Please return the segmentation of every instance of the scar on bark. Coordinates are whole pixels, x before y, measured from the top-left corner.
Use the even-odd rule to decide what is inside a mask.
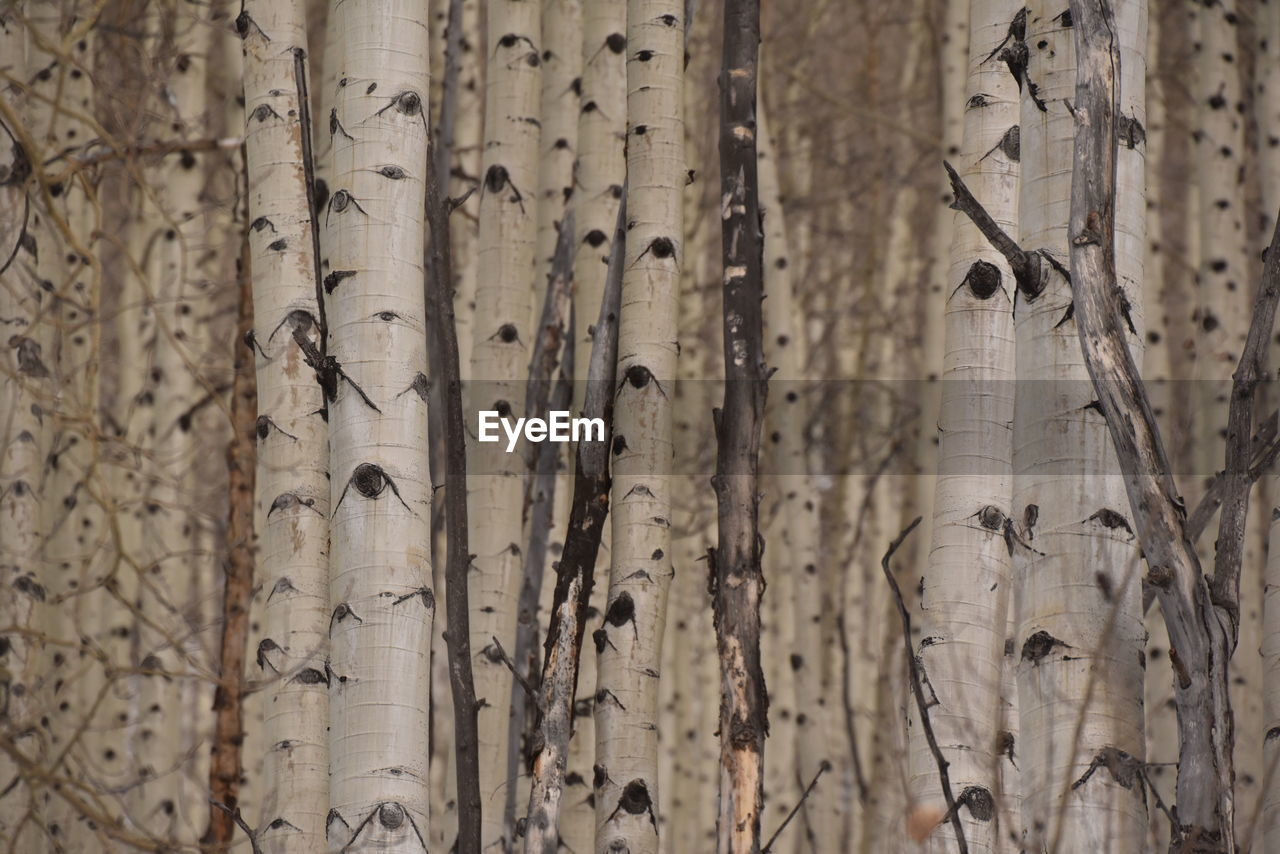
[[[511,179],[509,171],[500,164],[493,164],[487,171],[484,178],[482,188],[482,196],[484,192],[497,193],[502,191],[504,187],[510,187],[513,195],[510,200],[516,202],[520,207],[522,214],[527,212],[523,203],[524,195]]]
[[[255,422],[255,431],[259,440],[265,440],[272,429],[296,442],[298,438],[279,427],[268,415],[259,415]]]
[[[264,671],[269,667],[273,672],[278,673],[280,672],[276,666],[270,662],[268,655],[277,652],[283,652],[282,648],[271,638],[264,638],[257,647],[256,662],[260,669]]]
[[[398,398],[411,391],[417,394],[424,403],[427,402],[430,389],[430,382],[423,372],[418,372],[410,385],[396,396]]]
[[[634,389],[643,389],[652,381],[659,392],[663,397],[668,398],[660,383],[648,368],[641,364],[634,364],[626,369],[618,386],[618,395],[626,385],[630,384]]]
[[[335,213],[342,213],[352,206],[361,213],[367,216],[367,213],[351,193],[345,189],[340,189],[331,196],[326,214],[326,227],[328,226],[330,214]]]
[[[361,834],[376,816],[379,826],[388,831],[395,831],[401,828],[407,819],[424,852],[428,851],[427,845],[411,813],[399,803],[392,801],[385,801],[374,806],[352,833],[348,841],[344,846],[344,851],[352,847]]]
[[[389,109],[393,109],[397,112],[408,117],[420,116],[424,128],[424,132],[428,132],[427,119],[422,107],[422,100],[417,92],[410,90],[404,90],[391,97],[387,105],[376,112],[374,116],[380,116]]]
[[[1026,661],[1030,661],[1033,665],[1037,665],[1058,646],[1071,650],[1072,646],[1056,638],[1046,631],[1040,630],[1028,637],[1022,649],[1021,658]]]
[[[337,504],[334,509],[335,514],[353,485],[359,495],[367,499],[376,500],[382,497],[388,487],[404,507],[413,515],[417,515],[404,500],[394,481],[382,467],[372,463],[362,463],[356,467],[349,479]]]
[[[621,812],[631,815],[639,816],[647,813],[656,833],[657,831],[656,817],[653,808],[652,800],[644,780],[637,778],[629,782],[624,788],[620,796],[616,807],[606,820],[606,823],[611,822]]]
[[[985,301],[995,295],[997,291],[1001,290],[1002,280],[1002,273],[996,265],[983,260],[977,260],[970,267],[961,283],[952,292],[952,297],[967,286],[975,298]]]
[[[331,616],[331,620],[329,628],[329,634],[332,635],[333,628],[335,624],[339,624],[349,618],[353,619],[359,623],[363,623],[363,619],[356,614],[347,603],[343,602],[336,606]]]
[[[1135,535],[1132,527],[1126,517],[1113,509],[1104,507],[1083,521],[1086,523],[1095,521],[1112,530],[1124,530],[1132,541]]]
[[[286,492],[276,497],[273,501],[267,515],[268,519],[276,511],[284,512],[296,507],[305,507],[322,516],[322,512],[315,508],[315,498],[303,498],[292,492]]]

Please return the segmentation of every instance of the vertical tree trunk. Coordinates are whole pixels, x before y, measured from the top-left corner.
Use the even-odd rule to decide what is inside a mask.
[[[333,191],[324,217],[330,232],[332,289],[318,323],[328,331],[328,349],[320,372],[328,403],[331,472],[330,641],[330,810],[325,821],[330,851],[419,851],[428,837],[428,728],[430,693],[429,651],[435,608],[430,557],[431,482],[426,457],[427,416],[423,247],[427,157],[428,27],[416,7],[347,0],[336,8],[342,48],[333,142]]]
[[[729,0],[725,3],[720,146],[721,164],[725,391],[723,407],[714,414],[718,448],[714,486],[717,496],[719,541],[711,557],[714,571],[713,596],[721,675],[720,731],[721,747],[717,850],[723,854],[752,854],[759,851],[764,739],[767,733],[767,704],[759,648],[760,608],[763,589],[757,491],[758,458],[767,384],[762,338],[763,254],[758,185],[756,101],[760,6],[756,0]]]
[[[1140,784],[1123,768],[1142,757],[1143,628],[1136,542],[1105,421],[1091,405],[1095,395],[1084,367],[1071,309],[1071,290],[1063,274],[1069,243],[1066,209],[1071,189],[1070,160],[1075,122],[1066,102],[1075,97],[1074,17],[1065,4],[1056,1],[1030,4],[1025,42],[1029,56],[1022,85],[1020,231],[1021,245],[1044,253],[1018,281],[1016,321],[1018,380],[1015,421],[1013,530],[1008,547],[1014,555],[1019,615],[1017,636],[1020,732],[1018,754],[1024,787],[1023,826],[1026,846],[1051,850],[1138,849],[1145,834],[1145,802]],[[1142,240],[1134,248],[1125,237],[1119,243],[1118,270],[1130,314],[1130,346],[1140,361],[1139,323]],[[1117,3],[1117,36],[1130,58],[1140,61],[1145,45],[1145,2]],[[1129,235],[1142,232],[1141,169],[1123,172],[1127,183],[1118,200],[1117,220]],[[1143,122],[1141,86],[1124,94],[1126,117]],[[1133,192],[1138,192],[1136,221],[1124,212],[1134,210]]]
[[[4,90],[5,130],[0,144],[0,248],[0,338],[4,343],[0,366],[0,587],[0,624],[13,629],[0,636],[0,689],[7,701],[0,707],[0,731],[16,750],[36,761],[41,757],[38,696],[42,654],[36,635],[41,602],[46,596],[42,551],[47,516],[43,509],[44,469],[50,439],[42,411],[51,407],[49,325],[40,304],[34,242],[24,239],[34,204],[42,204],[39,191],[28,185],[31,153],[9,128],[9,118],[18,115],[24,106],[11,88]],[[37,801],[39,784],[6,752],[0,759],[0,779],[8,790],[0,799],[0,842],[15,850],[41,846],[41,834],[30,812]],[[0,16],[0,71],[14,77],[27,78],[25,32],[15,9]]]
[[[525,411],[525,380],[532,337],[531,278],[535,257],[540,85],[540,4],[518,0],[491,0],[488,6],[488,30],[483,173],[481,180],[479,254],[468,411],[493,410],[514,418]],[[480,798],[484,808],[481,846],[507,848],[503,825],[512,680],[494,641],[508,654],[513,650],[521,556],[524,463],[522,453],[507,454],[500,444],[471,444],[468,460],[468,508],[470,552],[475,556],[471,592],[471,633],[479,711]]]
[[[629,0],[626,37],[628,228],[619,334],[618,385],[613,443],[612,562],[604,622],[594,634],[599,668],[595,706],[596,744],[595,803],[597,852],[625,846],[634,854],[658,851],[658,684],[668,588],[673,573],[671,550],[672,396],[676,377],[678,292],[684,248],[682,197],[684,182],[682,99],[684,10],[679,0]],[[598,109],[618,111],[619,106],[597,101]],[[606,38],[602,51],[615,49]]]
[[[255,496],[263,522],[258,574],[265,601],[265,627],[256,651],[257,678],[266,680],[264,722],[266,747],[261,843],[268,851],[314,851],[322,849],[329,804],[329,692],[326,688],[329,620],[329,448],[324,399],[317,376],[324,348],[313,210],[314,156],[309,144],[305,8],[301,0],[248,2],[238,22],[245,58],[246,145],[249,192],[249,236],[253,291],[258,393],[257,443],[261,473]],[[357,279],[334,279],[337,288],[360,287]]]
[[[627,114],[623,106],[627,97],[626,35],[628,6],[626,0],[591,0],[583,7],[581,53],[581,97],[578,117],[575,204],[575,250],[574,273],[575,305],[583,321],[576,325],[577,352],[588,353],[593,341],[592,324],[584,319],[594,317],[604,290],[613,224],[627,170],[625,149]],[[574,412],[579,410],[585,397],[586,361],[580,358],[575,365]]]
[[[1000,827],[995,810],[1002,764],[1009,760],[1000,751],[1002,674],[1011,582],[1011,557],[1004,533],[1011,516],[1015,347],[1012,307],[1017,288],[1011,269],[971,222],[962,218],[956,225],[947,288],[942,402],[938,424],[939,450],[932,541],[923,589],[921,632],[931,643],[920,646],[919,659],[938,701],[931,711],[932,729],[947,759],[969,851],[997,851],[1000,837],[1014,829]],[[1018,81],[995,53],[1021,41],[1026,16],[1020,3],[975,0],[969,22],[968,81],[963,96],[968,103],[959,166],[969,187],[996,221],[1011,229],[1017,222],[1019,151]],[[910,744],[911,790],[922,806],[939,807],[943,800],[937,768],[919,722],[913,715]],[[957,843],[950,822],[942,822],[928,839],[926,851],[951,851]]]

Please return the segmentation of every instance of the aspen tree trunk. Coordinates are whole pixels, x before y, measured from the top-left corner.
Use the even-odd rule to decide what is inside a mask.
[[[775,723],[765,750],[776,745],[765,771],[776,765],[789,780],[789,797],[796,798],[828,762],[823,745],[812,743],[820,711],[830,700],[810,690],[819,684],[801,674],[817,673],[823,655],[819,627],[810,617],[808,601],[820,601],[817,577],[819,535],[814,480],[807,472],[805,424],[810,420],[808,392],[804,384],[808,340],[794,292],[791,250],[779,177],[778,148],[761,99],[758,109],[760,203],[764,219],[765,346],[777,371],[770,378],[775,387],[766,410],[765,435],[771,458],[776,521],[772,548],[765,551],[766,577],[788,580],[791,587],[785,598],[776,586],[779,607],[771,609],[772,618],[782,622],[781,639],[786,645],[779,653],[792,680],[791,714],[794,725],[780,733]],[[830,845],[825,818],[815,808],[819,800],[805,801],[804,814],[820,845]],[[765,830],[777,826],[795,804],[793,800],[772,811]],[[834,787],[834,777],[818,781],[823,792]]]
[[[1000,850],[999,837],[1012,829],[1000,827],[996,812],[1001,766],[1009,758],[1000,752],[1002,674],[1011,583],[1011,558],[1003,529],[1011,518],[1015,348],[1012,307],[1017,285],[1007,262],[966,218],[956,223],[947,284],[942,404],[938,421],[939,451],[932,540],[921,606],[921,634],[930,641],[920,646],[919,659],[937,700],[930,713],[933,731],[950,765],[948,770],[970,852]],[[967,184],[995,220],[1012,231],[1018,215],[1018,81],[995,56],[1017,25],[1022,3],[978,0],[972,4],[964,136],[958,163]],[[911,793],[916,802],[936,808],[943,802],[940,781],[919,720],[913,716],[910,743]],[[951,851],[957,843],[950,822],[942,822],[926,841],[926,851]]]
[[[723,854],[754,854],[760,847],[764,740],[768,728],[766,688],[760,662],[760,606],[764,588],[757,488],[759,449],[768,381],[762,342],[763,236],[760,231],[756,111],[759,5],[755,0],[729,0],[725,5],[720,124],[725,391],[723,408],[714,413],[718,450],[713,486],[717,497],[719,536],[717,548],[709,554],[714,574],[712,588],[721,675],[720,729],[721,747],[717,850]]]
[[[628,226],[619,335],[618,389],[613,443],[612,562],[604,622],[593,636],[599,656],[596,700],[595,847],[599,853],[626,846],[634,854],[648,854],[658,850],[658,684],[668,589],[673,572],[671,531],[672,407],[678,352],[676,319],[681,265],[683,258],[684,126],[682,116],[684,8],[674,0],[629,0],[626,37]],[[597,100],[598,109],[620,109]]]
[[[1263,662],[1264,711],[1261,730],[1263,740],[1261,798],[1254,838],[1258,850],[1267,851],[1280,848],[1280,742],[1280,508],[1272,508],[1270,538],[1264,577],[1263,623],[1260,646]],[[1280,0],[1262,0],[1258,30],[1262,36],[1258,58],[1258,90],[1254,101],[1258,114],[1262,193],[1262,210],[1265,217],[1264,232],[1275,227],[1275,218],[1280,207],[1280,103],[1280,35]],[[1280,476],[1271,478],[1272,497],[1280,496]],[[1276,401],[1274,390],[1269,397]],[[1268,251],[1277,251],[1273,245]],[[1273,382],[1275,361],[1273,356]]]
[[[208,162],[196,154],[189,158],[166,158],[156,172],[160,185],[156,198],[164,225],[149,259],[148,275],[156,296],[157,337],[154,400],[149,438],[155,461],[155,478],[150,490],[146,534],[159,583],[148,586],[142,607],[158,630],[144,635],[142,669],[149,672],[144,682],[138,748],[144,755],[143,777],[155,776],[142,789],[141,813],[151,830],[176,841],[193,842],[207,825],[207,746],[203,743],[211,731],[212,682],[194,676],[211,677],[203,644],[203,594],[213,569],[197,548],[196,479],[193,473],[197,452],[190,414],[212,390],[199,374],[200,344],[205,338],[194,314],[212,277],[203,196],[207,183]],[[180,138],[195,139],[208,134],[208,63],[213,38],[206,11],[186,11],[171,16],[161,10],[162,21],[173,30],[169,47],[174,53],[165,94],[173,99],[165,111],[171,133]]]
[[[453,139],[450,193],[453,198],[462,198],[471,190],[479,192],[484,133],[485,66],[484,37],[481,25],[481,0],[462,0],[462,27],[459,78],[459,102]],[[463,378],[469,377],[478,270],[476,201],[460,208],[451,228],[455,276],[454,297],[457,332],[462,363],[461,368]]]
[[[537,199],[537,229],[531,323],[537,323],[559,236],[559,228],[574,192],[573,175],[577,145],[582,63],[582,0],[543,0],[541,31],[542,58],[541,69],[541,133]]]
[[[1138,561],[1134,530],[1105,420],[1089,405],[1096,397],[1082,362],[1069,285],[1055,263],[1066,266],[1068,242],[1066,208],[1070,193],[1074,122],[1065,102],[1075,97],[1076,70],[1071,15],[1065,4],[1057,1],[1030,4],[1025,44],[1030,55],[1022,85],[1020,243],[1042,253],[1018,279],[1016,323],[1018,371],[1014,455],[1014,528],[1009,540],[1015,561],[1019,622],[1017,637],[1020,731],[1017,754],[1024,784],[1023,843],[1035,850],[1137,850],[1145,833],[1145,799],[1132,767],[1142,756],[1142,619]],[[1134,139],[1135,165],[1120,165],[1117,207],[1117,268],[1129,310],[1129,345],[1140,363],[1142,234],[1141,141]],[[1117,3],[1117,36],[1128,65],[1120,82],[1123,116],[1143,123],[1142,62],[1145,44],[1145,2]]]
[[[489,3],[483,173],[481,180],[479,258],[471,358],[470,410],[496,410],[513,418],[524,412],[532,311],[531,300],[536,231],[540,84],[540,4],[515,0],[493,0]],[[507,454],[500,444],[472,444],[468,454],[469,548],[474,557],[471,634],[479,712],[480,795],[483,811],[481,847],[508,847],[503,824],[512,680],[494,641],[509,655],[514,647],[517,596],[522,559],[521,547],[524,461],[521,453]]]
[[[581,318],[591,317],[603,294],[613,225],[627,170],[625,147],[627,120],[627,0],[591,0],[583,6],[581,54],[581,94],[578,118],[575,203],[575,225],[576,231],[574,269],[575,305]],[[575,365],[574,412],[580,410],[585,392],[586,365],[580,358]],[[578,352],[589,352],[593,340],[590,323],[580,322],[576,330]]]
[[[1240,9],[1234,0],[1223,0],[1210,6],[1199,7],[1199,51],[1196,58],[1198,122],[1196,140],[1196,166],[1201,191],[1199,225],[1203,254],[1199,271],[1198,377],[1201,422],[1197,426],[1197,476],[1207,478],[1223,467],[1223,428],[1232,377],[1247,334],[1258,265],[1249,252],[1244,175],[1246,117],[1238,37]],[[1230,662],[1231,704],[1236,717],[1235,780],[1242,834],[1257,797],[1263,772],[1257,747],[1246,735],[1258,731],[1261,718],[1262,667],[1258,652],[1261,631],[1262,561],[1245,559],[1241,581],[1242,596],[1238,644]]]
[[[0,308],[0,338],[4,343],[0,372],[0,583],[6,592],[0,598],[0,624],[11,630],[0,634],[0,686],[7,701],[0,709],[0,734],[26,757],[39,762],[42,751],[37,728],[41,651],[36,635],[40,603],[46,596],[41,550],[45,532],[43,507],[44,467],[50,439],[42,412],[50,406],[49,321],[42,307],[32,242],[22,240],[31,204],[40,204],[39,193],[27,186],[30,153],[9,131],[5,121],[5,137],[0,143]],[[37,780],[22,777],[19,765],[7,752],[0,756],[0,779],[8,790],[0,798],[0,843],[13,850],[37,850],[43,839],[32,811],[39,797]],[[27,77],[25,32],[15,10],[0,15],[0,73],[17,78]],[[4,87],[3,94],[7,115],[18,115],[22,106],[16,90]]]
[[[328,428],[322,415],[325,403],[315,371],[323,348],[316,244],[312,208],[313,153],[309,144],[305,6],[302,0],[247,2],[237,24],[244,46],[247,169],[259,415],[256,424],[260,472],[255,497],[264,523],[256,581],[265,596],[265,627],[256,651],[258,678],[265,680],[265,759],[260,843],[266,851],[314,851],[322,849],[329,802],[328,678],[329,572],[328,553],[330,505]],[[336,287],[360,284],[350,277]]]
[[[85,170],[58,188],[42,182],[27,223],[41,289],[50,295],[40,299],[48,326],[47,337],[34,336],[43,346],[50,396],[43,412],[52,423],[42,500],[44,609],[40,619],[42,633],[59,642],[45,647],[40,665],[43,739],[54,762],[43,770],[50,774],[40,821],[58,845],[81,846],[95,835],[58,791],[92,749],[96,708],[82,703],[81,685],[97,694],[103,687],[91,644],[75,642],[92,635],[95,625],[84,591],[95,590],[104,568],[99,552],[107,521],[98,497],[97,414],[101,328],[102,268],[96,264],[94,239],[100,210],[96,202],[97,176]],[[27,125],[35,138],[30,160],[41,164],[56,154],[82,152],[94,135],[91,125],[96,39],[87,33],[76,36],[76,6],[37,2],[24,9],[30,109]]]
[[[330,809],[325,823],[330,851],[419,851],[429,836],[428,774],[429,654],[435,607],[430,560],[431,481],[426,458],[427,417],[423,243],[427,158],[428,26],[413,6],[347,0],[334,10],[342,44],[333,141],[333,191],[324,217],[330,234],[332,289],[318,323],[328,331],[328,351],[320,373],[328,402],[331,474],[330,637]]]

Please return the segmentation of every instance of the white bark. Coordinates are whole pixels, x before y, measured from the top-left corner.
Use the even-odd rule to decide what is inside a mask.
[[[251,267],[253,283],[258,405],[258,471],[256,502],[263,526],[256,579],[265,600],[263,634],[257,646],[256,678],[265,680],[264,743],[265,756],[260,843],[266,852],[308,852],[322,850],[329,802],[329,694],[325,682],[329,617],[328,521],[330,510],[327,424],[321,414],[325,404],[313,367],[308,367],[305,347],[320,350],[316,251],[305,170],[298,168],[311,153],[304,147],[303,106],[297,80],[306,70],[297,53],[308,50],[303,0],[251,0],[244,5],[243,38]]]
[[[1038,850],[1138,850],[1145,835],[1146,810],[1141,781],[1126,771],[1142,760],[1143,628],[1137,551],[1125,493],[1104,420],[1089,406],[1094,397],[1073,321],[1064,317],[1070,305],[1070,285],[1046,262],[1040,262],[1042,290],[1032,298],[1020,290],[1016,306],[1018,382],[1014,432],[1014,552],[1019,622],[1017,638],[1020,731],[1017,753],[1023,781],[1023,844]],[[1066,264],[1074,123],[1064,101],[1075,97],[1074,35],[1062,16],[1067,4],[1055,1],[1031,3],[1026,40],[1030,56],[1021,109],[1020,243]],[[1138,334],[1143,236],[1141,141],[1131,149],[1122,145],[1118,170],[1117,274],[1131,306],[1130,319]],[[1145,124],[1141,83],[1145,42],[1145,2],[1118,2],[1116,18],[1122,53],[1121,111]],[[1136,333],[1129,339],[1140,364],[1141,342]]]
[[[618,386],[613,437],[612,559],[605,619],[596,637],[600,668],[595,708],[597,733],[596,850],[603,853],[624,845],[634,854],[657,852],[658,756],[657,727],[658,685],[667,594],[672,572],[671,511],[672,407],[677,361],[677,313],[681,263],[684,259],[683,192],[685,177],[682,102],[684,7],[678,0],[629,0],[627,34],[627,124],[628,226],[619,335]]]
[[[1003,529],[1012,512],[1012,424],[1016,370],[1012,306],[1017,285],[1007,262],[963,215],[958,215],[947,282],[942,402],[939,420],[939,451],[932,540],[922,602],[920,659],[938,701],[930,713],[933,729],[948,761],[953,794],[966,800],[960,814],[971,852],[1000,851],[1001,828],[994,809],[1006,756],[1000,753],[1002,679],[1011,579],[1011,558]],[[1018,152],[1007,135],[1018,133],[1018,83],[1004,63],[992,55],[1006,38],[1022,3],[1003,0],[978,0],[972,4],[964,137],[957,165],[971,191],[996,221],[1012,232],[1018,223]],[[918,803],[945,810],[937,768],[914,715],[910,741],[911,791]],[[956,845],[951,823],[943,821],[926,842],[925,850],[941,852]]]
[[[341,372],[330,380],[335,397],[328,404],[331,470],[330,641],[330,810],[326,823],[330,851],[421,851],[429,837],[428,775],[429,651],[435,608],[430,561],[431,482],[427,462],[426,354],[423,257],[425,182],[427,162],[428,27],[416,4],[346,0],[335,8],[341,41],[333,157],[333,192],[324,218],[329,231],[331,276],[351,272],[328,295],[329,351]]]
[[[471,357],[471,410],[492,409],[517,417],[524,412],[528,348],[533,339],[531,294],[536,232],[536,191],[538,183],[540,76],[540,4],[518,0],[493,0],[489,3],[485,114],[485,141],[480,193],[479,259]],[[513,654],[518,589],[523,560],[521,549],[524,458],[520,453],[507,454],[499,444],[474,444],[468,450],[469,549],[473,555],[471,640],[477,697],[482,701],[479,712],[480,794],[483,810],[481,846],[505,845],[502,804],[506,803],[508,734],[512,678],[493,644],[495,637],[507,655]]]
[[[627,122],[627,68],[626,62],[627,0],[591,0],[584,5],[582,27],[581,93],[577,142],[575,209],[576,246],[574,262],[575,304],[580,318],[591,317],[603,294],[614,223],[626,173],[625,143]],[[579,358],[575,365],[574,411],[580,409],[585,394],[586,360]],[[577,353],[589,352],[592,341],[589,323],[579,323],[576,329]]]

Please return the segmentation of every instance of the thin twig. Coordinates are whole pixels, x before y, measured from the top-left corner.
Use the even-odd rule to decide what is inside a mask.
[[[238,807],[233,809],[223,803],[211,799],[209,804],[229,815],[234,823],[246,834],[250,842],[252,854],[262,854],[262,851],[256,839],[255,831],[250,827],[242,816],[240,809]]]
[[[523,674],[521,674],[515,664],[502,646],[499,640],[495,636],[491,636],[492,644],[504,665],[510,670],[517,682],[527,694],[527,695],[536,699],[536,692],[527,680]]]
[[[831,767],[829,761],[823,760],[818,770],[808,785],[797,803],[790,811],[781,824],[770,837],[762,849],[760,854],[769,854],[774,843],[800,810],[814,789],[820,777]]]
[[[931,752],[939,771],[941,786],[952,825],[956,834],[959,854],[968,854],[968,848],[956,801],[951,788],[948,770],[949,764],[939,746],[929,718],[929,705],[925,699],[922,687],[918,661],[911,640],[911,621],[901,591],[890,567],[890,560],[909,535],[923,519],[918,515],[889,546],[881,561],[882,570],[891,588],[902,623],[904,644],[908,662],[912,692],[915,698],[923,730]]]

